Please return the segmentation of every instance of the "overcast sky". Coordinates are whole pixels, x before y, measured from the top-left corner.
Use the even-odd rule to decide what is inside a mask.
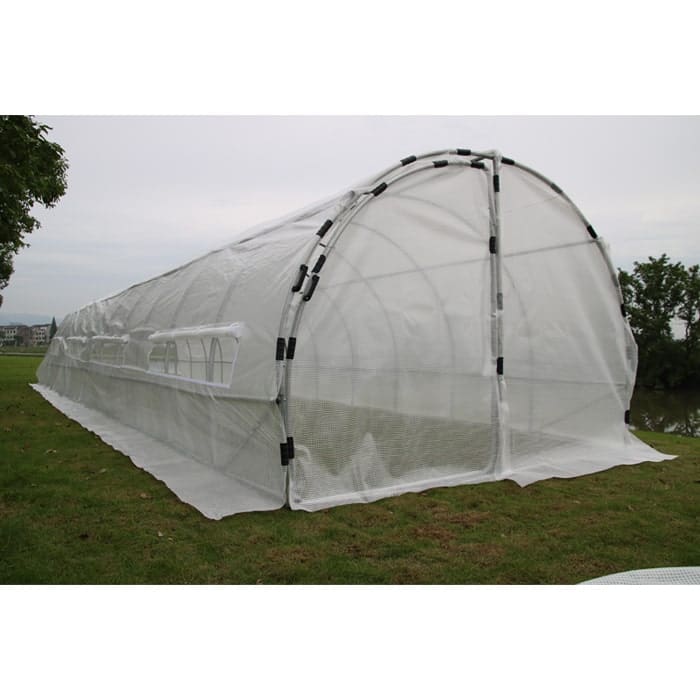
[[[16,257],[15,272],[4,294],[3,314],[33,313],[59,317],[89,302],[156,275],[228,242],[241,230],[333,194],[409,154],[444,148],[495,149],[538,170],[560,184],[609,243],[616,266],[630,268],[633,261],[665,253],[687,264],[700,263],[700,117],[50,117],[39,117],[53,128],[51,138],[63,146],[70,163],[67,193],[54,209],[37,211],[42,227],[28,238],[32,245]]]

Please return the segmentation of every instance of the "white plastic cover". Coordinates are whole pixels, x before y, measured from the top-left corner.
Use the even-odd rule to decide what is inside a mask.
[[[579,585],[700,585],[700,567],[671,567],[667,568],[658,568],[635,570],[616,573],[585,581]]]
[[[182,498],[210,517],[282,506],[311,510],[445,485],[510,478],[522,485],[553,476],[570,477],[624,464],[666,458],[631,435],[624,421],[634,383],[637,350],[620,308],[619,290],[603,242],[591,237],[579,212],[543,179],[512,164],[500,167],[500,193],[493,188],[493,164],[472,168],[472,159],[451,156],[446,167],[421,158],[308,210],[242,235],[236,242],[166,274],[85,307],[65,318],[38,373],[42,393],[48,400],[165,481]],[[278,360],[278,336],[297,339],[294,358]],[[222,504],[222,488],[210,474],[219,474],[240,496]],[[288,467],[280,462],[290,436],[295,453]],[[166,465],[176,454],[183,460],[171,480]],[[302,264],[308,268],[299,289],[292,294]],[[327,219],[334,222],[321,238],[317,233]],[[191,478],[182,480],[184,463]],[[387,188],[371,191],[382,180]]]

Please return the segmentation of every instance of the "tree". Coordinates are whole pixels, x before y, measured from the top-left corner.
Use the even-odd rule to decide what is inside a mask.
[[[638,346],[638,382],[644,386],[669,388],[696,385],[700,379],[700,270],[697,265],[686,269],[680,261],[673,264],[665,253],[659,258],[649,257],[647,262],[635,262],[633,272],[629,273],[621,270],[619,277],[630,324]],[[674,320],[682,321],[686,327],[683,340],[674,337],[672,326]]]
[[[677,313],[679,319],[685,324],[684,341],[685,361],[687,377],[687,383],[696,386],[700,386],[700,265],[694,265],[684,271],[683,283],[684,291],[683,298]]]
[[[49,337],[49,341],[52,340],[57,331],[57,326],[55,318],[56,317],[52,317],[52,319],[50,327]]]
[[[684,269],[682,263],[671,263],[666,254],[658,258],[649,257],[647,263],[634,262],[633,274],[620,270],[620,280],[631,327],[637,336],[644,337],[661,336],[665,338],[672,338],[671,322],[675,317],[683,296]]]
[[[68,163],[61,146],[48,140],[45,135],[51,128],[28,116],[0,116],[0,289],[6,287],[13,270],[13,258],[20,249],[28,245],[24,237],[39,227],[40,223],[31,213],[32,207],[38,203],[52,208],[65,192]]]

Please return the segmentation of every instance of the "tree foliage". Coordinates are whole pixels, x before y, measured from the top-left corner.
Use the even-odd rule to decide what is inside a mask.
[[[619,277],[630,324],[638,346],[639,358],[637,382],[645,387],[675,388],[700,386],[700,268],[697,264],[686,268],[681,262],[672,262],[665,254],[658,258],[649,257],[647,262],[635,262],[632,273],[621,270]],[[682,334],[673,331],[674,322],[683,326]]]
[[[6,286],[13,271],[13,258],[21,248],[28,245],[24,237],[39,227],[40,223],[32,214],[32,208],[37,204],[52,208],[65,192],[68,164],[61,146],[48,140],[46,136],[50,128],[28,116],[0,116],[0,290]]]

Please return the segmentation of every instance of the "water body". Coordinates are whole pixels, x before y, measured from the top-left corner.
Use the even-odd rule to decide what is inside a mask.
[[[631,405],[631,424],[634,428],[659,432],[674,433],[692,437],[700,437],[700,391],[682,391],[672,392],[656,391],[636,388]]]

